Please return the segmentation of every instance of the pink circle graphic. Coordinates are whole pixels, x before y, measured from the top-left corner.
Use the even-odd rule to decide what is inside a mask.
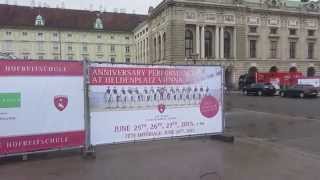
[[[200,104],[200,111],[203,116],[207,118],[212,118],[216,116],[219,111],[219,103],[217,99],[215,97],[211,96],[207,96],[203,98]]]

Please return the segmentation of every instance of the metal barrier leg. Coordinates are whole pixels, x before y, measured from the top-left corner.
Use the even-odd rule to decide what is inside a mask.
[[[28,159],[28,155],[24,154],[26,155],[22,155],[22,161],[27,161]]]
[[[213,135],[209,137],[213,140],[217,140],[223,142],[230,143],[234,143],[235,139],[235,137],[233,136],[227,135],[221,134],[223,135]]]
[[[96,155],[95,151],[94,146],[89,146],[88,149],[87,147],[83,153],[83,158],[86,159],[96,159]]]

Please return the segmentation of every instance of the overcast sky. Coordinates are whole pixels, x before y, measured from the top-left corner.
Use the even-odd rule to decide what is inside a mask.
[[[108,11],[112,11],[116,8],[117,8],[119,12],[120,9],[126,9],[127,13],[131,13],[134,11],[141,14],[141,13],[146,14],[149,6],[155,6],[159,4],[162,0],[4,0],[0,0],[0,3],[9,4],[27,5],[31,5],[33,1],[36,6],[38,6],[40,1],[42,5],[43,4],[45,3],[47,4],[51,7],[55,7],[58,5],[61,7],[63,3],[66,8],[73,9],[87,9],[100,10],[100,8],[105,9]]]
[[[114,11],[115,8],[117,8],[119,12],[120,9],[126,9],[126,12],[131,13],[134,11],[137,13],[142,14],[146,14],[149,6],[155,6],[159,4],[162,0],[0,0],[0,3],[10,4],[15,5],[13,4],[24,5],[31,5],[33,1],[35,5],[38,6],[40,1],[43,7],[44,2],[45,3],[49,5],[51,7],[57,7],[57,5],[61,7],[64,2],[64,4],[65,8],[74,9],[83,9],[102,10],[106,9],[108,11]],[[298,1],[300,0],[295,0]]]

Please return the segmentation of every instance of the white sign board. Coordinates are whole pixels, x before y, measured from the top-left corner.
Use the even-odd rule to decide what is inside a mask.
[[[79,147],[84,144],[84,118],[83,85],[83,71],[81,62],[46,61],[0,60],[0,82],[1,86],[0,91],[0,155],[4,155],[37,151],[41,150]]]
[[[221,67],[208,66],[204,67],[196,66],[144,66],[124,65],[92,64],[90,68],[90,87],[91,135],[91,143],[94,145],[125,142],[191,135],[216,134],[223,132],[223,124],[222,81],[223,71]]]

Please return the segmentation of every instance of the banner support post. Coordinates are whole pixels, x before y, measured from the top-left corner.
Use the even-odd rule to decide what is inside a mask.
[[[218,135],[213,135],[209,137],[213,140],[216,140],[228,143],[234,143],[235,139],[234,136],[226,135],[225,132],[226,124],[225,109],[224,104],[225,106],[224,100],[225,102],[225,94],[226,96],[225,88],[226,84],[225,83],[225,73],[226,69],[225,66],[219,66],[221,67],[222,75],[222,80],[221,84],[222,87],[221,92],[221,96],[223,107],[223,112],[222,110],[223,115],[222,116],[223,126],[223,130],[222,134]]]
[[[91,145],[91,120],[90,109],[89,90],[89,83],[90,85],[89,78],[89,69],[88,64],[89,64],[87,60],[84,60],[83,63],[83,68],[84,90],[84,116],[85,134],[85,143],[84,156],[94,156],[94,150],[92,146]]]

